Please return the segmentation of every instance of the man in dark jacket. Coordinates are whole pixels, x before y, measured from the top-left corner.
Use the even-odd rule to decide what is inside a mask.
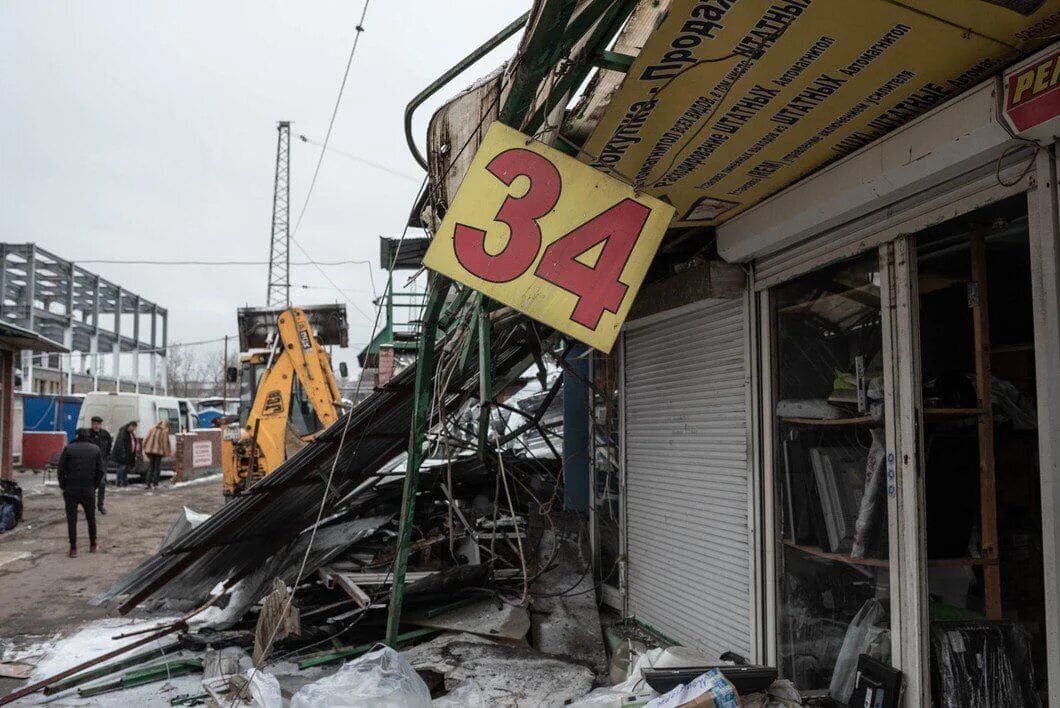
[[[102,456],[104,473],[98,489],[98,509],[100,514],[107,514],[104,505],[106,486],[106,470],[112,446],[112,439],[110,434],[102,427],[103,419],[99,416],[93,416],[91,419],[91,428],[89,434],[89,440],[99,448]]]
[[[104,474],[103,459],[99,447],[90,440],[90,431],[86,429],[79,429],[73,442],[66,446],[60,456],[58,467],[58,481],[64,497],[68,528],[70,548],[69,554],[71,558],[77,557],[77,512],[79,504],[84,510],[90,539],[90,553],[98,550],[96,532],[94,498]]]
[[[135,435],[137,427],[137,421],[130,421],[119,431],[113,447],[112,454],[116,467],[116,486],[121,487],[128,486],[128,471],[135,471],[137,459],[137,441]]]

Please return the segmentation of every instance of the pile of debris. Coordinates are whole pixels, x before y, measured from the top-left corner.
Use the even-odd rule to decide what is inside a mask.
[[[605,664],[586,534],[579,519],[557,511],[562,492],[560,461],[496,452],[491,456],[466,452],[445,460],[432,460],[420,472],[398,645],[419,643],[408,659],[429,678],[432,692],[480,695],[487,704],[576,698],[588,692]],[[249,680],[249,672],[271,676],[270,663],[280,659],[304,670],[331,670],[370,651],[385,634],[404,481],[397,462],[333,504],[328,515],[273,552],[262,564],[235,580],[210,577],[195,564],[166,582],[140,609],[187,615],[173,622],[137,632],[144,639],[125,646],[120,658],[112,652],[39,684],[48,694],[70,690],[87,697],[185,674],[205,674],[203,697],[233,690],[232,675]],[[207,519],[185,508],[157,555],[98,599],[114,603],[162,559],[184,549],[225,511]],[[156,642],[173,633],[178,638],[159,651]],[[293,694],[301,679],[283,687]],[[218,669],[218,650],[228,663]],[[257,543],[270,543],[263,533]]]
[[[460,336],[439,347],[439,364],[430,405],[426,459],[410,477],[406,455],[415,411],[422,409],[412,367],[402,372],[252,487],[208,518],[185,509],[156,553],[102,594],[96,602],[155,617],[147,626],[115,636],[126,643],[50,675],[34,675],[29,685],[0,699],[0,705],[38,692],[131,700],[134,690],[161,685],[151,702],[159,702],[163,689],[182,690],[169,704],[336,705],[471,705],[558,705],[572,701],[626,706],[632,700],[670,700],[642,674],[648,664],[621,650],[612,625],[605,642],[586,517],[563,509],[563,472],[553,419],[562,379],[550,376],[542,361],[550,346],[548,335],[523,318],[496,324],[490,380],[482,389],[478,367],[465,364]],[[738,691],[767,686],[776,673],[754,674],[754,687],[711,668],[710,657],[696,656],[679,690],[710,692],[715,706],[734,705]],[[511,397],[535,363],[540,394]],[[479,406],[482,390],[491,390],[489,407]],[[783,691],[761,702],[785,700]]]

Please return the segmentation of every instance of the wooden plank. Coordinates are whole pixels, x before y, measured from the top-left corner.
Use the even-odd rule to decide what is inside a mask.
[[[797,544],[789,539],[783,539],[784,545],[809,555],[833,561],[846,563],[852,565],[884,568],[889,567],[890,563],[887,559],[871,558],[854,558],[848,554],[836,553],[826,551],[819,547],[806,545]]]
[[[978,227],[971,235],[971,267],[972,281],[977,287],[977,297],[973,303],[973,335],[976,376],[977,406],[982,413],[977,420],[978,435],[980,482],[981,548],[983,557],[996,560],[998,556],[998,540],[994,440],[994,419],[992,411],[991,390],[990,336],[985,231]],[[997,620],[1002,618],[1000,578],[1000,567],[996,564],[984,566],[985,596],[985,608],[988,619]]]

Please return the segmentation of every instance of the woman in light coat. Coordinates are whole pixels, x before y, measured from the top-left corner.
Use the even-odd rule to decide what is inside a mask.
[[[168,421],[163,419],[155,424],[144,439],[142,448],[149,461],[149,465],[146,482],[147,488],[157,487],[160,477],[161,462],[163,457],[170,456],[172,453],[169,435],[169,426]]]

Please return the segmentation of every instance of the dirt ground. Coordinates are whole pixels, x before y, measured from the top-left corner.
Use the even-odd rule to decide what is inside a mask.
[[[61,492],[54,483],[44,484],[43,474],[23,472],[16,475],[24,495],[24,518],[17,528],[0,536],[0,636],[7,640],[22,635],[44,635],[73,628],[86,621],[117,614],[115,609],[92,606],[89,601],[122,575],[153,553],[183,506],[205,513],[214,513],[223,503],[220,478],[175,486],[165,479],[158,489],[149,492],[140,485],[119,489],[109,485],[106,496],[107,515],[97,515],[98,539],[102,552],[88,554],[87,527],[81,513],[78,528],[80,557],[68,559],[67,529]],[[17,559],[24,552],[28,557]]]

